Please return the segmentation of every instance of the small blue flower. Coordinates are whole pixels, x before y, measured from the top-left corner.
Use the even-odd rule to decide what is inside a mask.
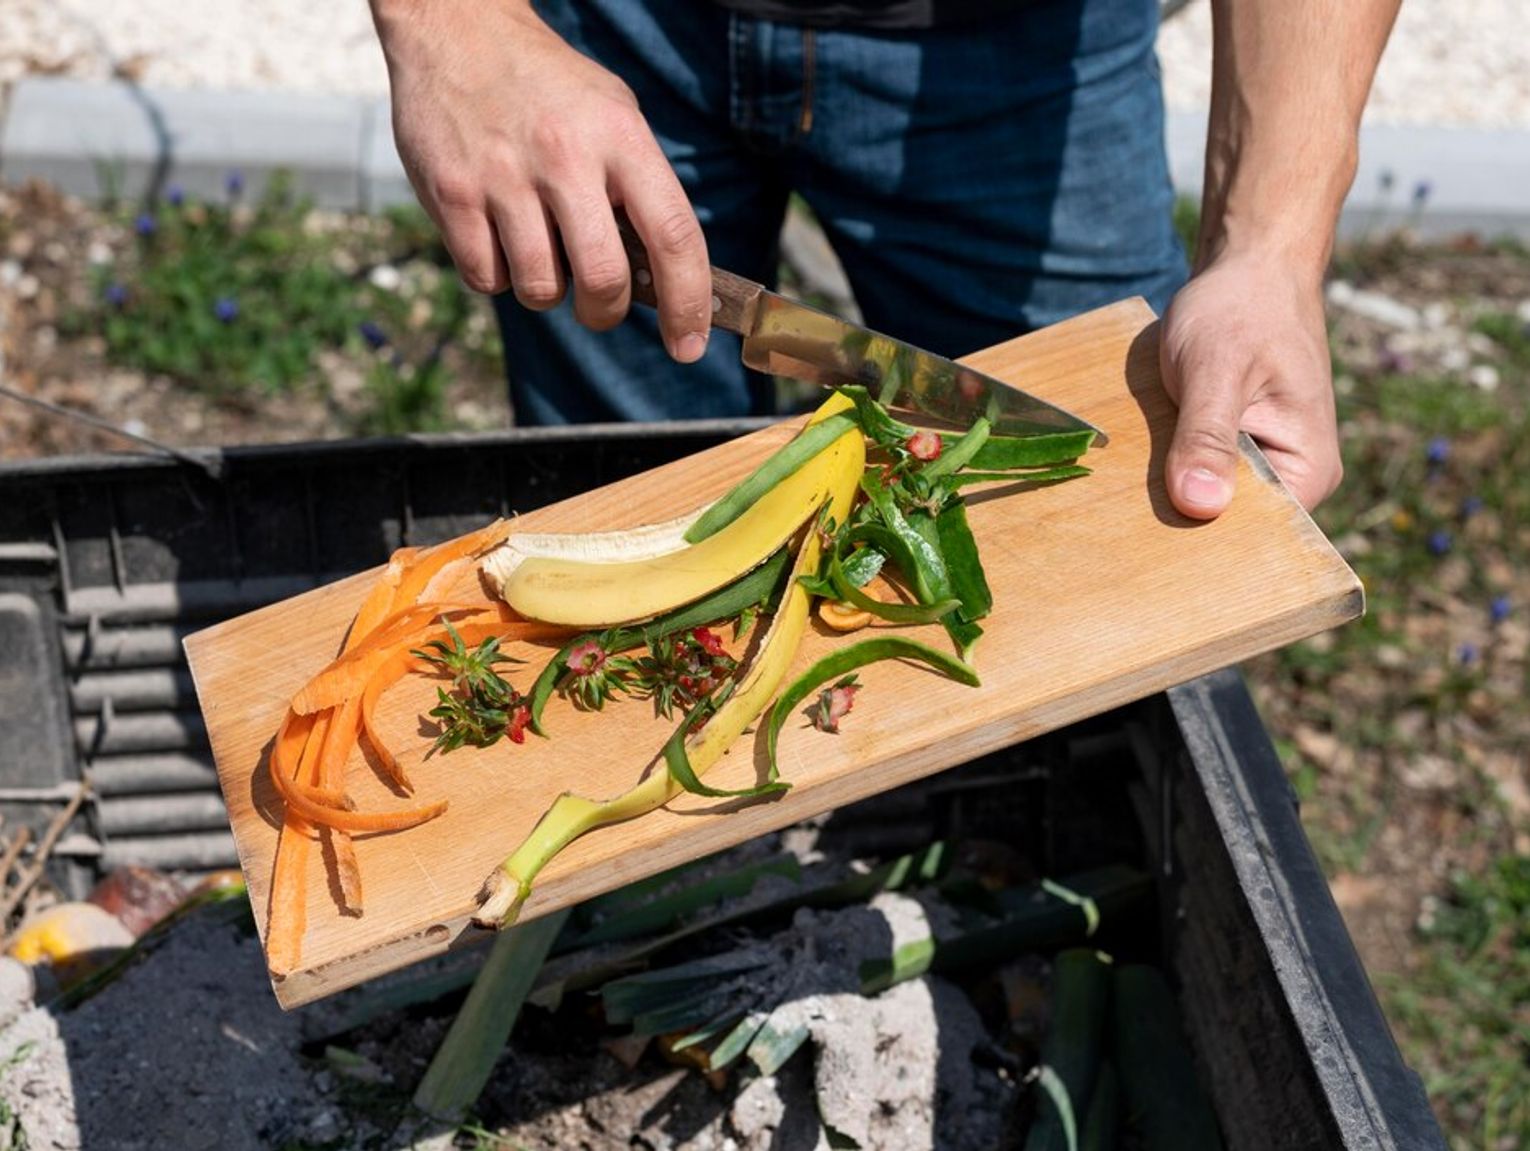
[[[237,301],[231,297],[220,297],[215,301],[213,309],[216,318],[225,323],[231,323],[238,318],[240,310]]]
[[[371,320],[367,320],[358,325],[359,333],[369,348],[375,351],[387,346],[389,339],[387,335],[379,325]]]
[[[1436,557],[1441,557],[1449,553],[1453,545],[1452,535],[1446,530],[1436,530],[1429,535],[1427,545],[1429,552]]]
[[[1450,453],[1450,442],[1444,437],[1434,437],[1429,443],[1427,448],[1426,457],[1429,464],[1436,466],[1443,464],[1448,460]]]
[[[240,169],[231,169],[225,177],[225,188],[228,196],[232,199],[237,199],[242,193],[244,189],[244,177]]]
[[[1415,184],[1412,195],[1414,206],[1422,206],[1427,202],[1432,193],[1432,183],[1428,180],[1420,180]]]
[[[1463,521],[1469,520],[1480,512],[1483,507],[1483,500],[1479,496],[1471,495],[1462,499],[1460,507],[1460,516]]]
[[[1508,595],[1500,594],[1492,599],[1489,609],[1490,619],[1493,624],[1500,624],[1511,614],[1511,603]]]
[[[1460,645],[1457,655],[1460,666],[1469,667],[1477,663],[1480,655],[1479,650],[1475,644],[1468,642]]]
[[[103,298],[111,307],[120,308],[126,304],[128,297],[128,290],[122,283],[114,281],[107,284],[103,290]]]
[[[165,194],[166,201],[173,207],[179,208],[185,203],[185,192],[183,187],[177,183],[171,183],[167,188]]]
[[[134,229],[137,235],[146,238],[151,236],[157,231],[157,222],[152,213],[142,212],[135,218]]]

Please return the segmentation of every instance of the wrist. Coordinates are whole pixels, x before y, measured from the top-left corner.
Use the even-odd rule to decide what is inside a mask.
[[[469,23],[480,23],[485,16],[497,16],[519,23],[542,25],[531,6],[531,0],[493,0],[490,4],[476,0],[368,0],[373,22],[390,69],[397,63],[408,63],[433,51],[452,50],[474,41],[476,34],[468,30]]]
[[[1326,149],[1306,162],[1294,162],[1288,153],[1262,157],[1234,156],[1223,165],[1209,157],[1195,263],[1197,270],[1230,259],[1277,265],[1315,285],[1321,283],[1330,261],[1338,219],[1353,176],[1354,149]]]
[[[1288,221],[1267,219],[1225,208],[1212,223],[1203,223],[1198,242],[1194,269],[1197,275],[1215,267],[1239,266],[1260,269],[1266,273],[1275,273],[1298,288],[1320,291],[1332,256],[1334,223],[1326,217],[1301,230],[1291,231]]]
[[[1262,238],[1247,242],[1231,239],[1209,250],[1204,249],[1195,267],[1193,279],[1214,278],[1221,286],[1218,290],[1236,295],[1249,291],[1269,301],[1282,298],[1299,309],[1311,303],[1321,310],[1326,263],[1316,261],[1307,253],[1294,254],[1288,247],[1270,243]]]

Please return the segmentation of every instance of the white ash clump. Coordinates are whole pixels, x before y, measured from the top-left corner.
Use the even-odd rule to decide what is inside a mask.
[[[613,1058],[570,1053],[558,1059],[510,1058],[492,1080],[484,1106],[507,1115],[499,1134],[527,1149],[578,1147],[591,1151],[760,1151],[829,1151],[826,1123],[867,1151],[957,1151],[998,1146],[1016,1087],[973,1057],[988,1039],[976,1009],[961,990],[936,976],[912,979],[871,998],[860,994],[860,967],[867,960],[885,960],[905,943],[951,932],[952,911],[936,898],[883,892],[868,905],[829,910],[798,910],[790,927],[770,938],[747,943],[715,959],[732,967],[756,960],[763,965],[741,977],[776,1033],[802,1027],[809,1036],[800,1049],[771,1075],[761,1075],[746,1056],[735,1063],[720,1091],[695,1070],[676,1069],[653,1074],[653,1060],[629,1069]]]
[[[998,1143],[1006,1089],[996,1076],[973,1065],[973,1052],[986,1038],[975,1008],[961,991],[941,979],[927,976],[905,982],[869,999],[859,992],[862,962],[887,958],[903,944],[949,933],[954,926],[948,906],[896,893],[883,893],[863,907],[821,912],[805,909],[795,916],[789,945],[779,937],[767,944],[792,958],[772,968],[781,984],[766,996],[780,1001],[768,1024],[779,1033],[805,1027],[812,1055],[795,1057],[774,1076],[757,1079],[740,1092],[726,1118],[740,1151],[763,1151],[784,1145],[829,1149],[826,1125],[867,1151],[912,1151],[992,1146]],[[804,1115],[822,1119],[814,1144],[781,1141],[788,1133],[800,1140]]]

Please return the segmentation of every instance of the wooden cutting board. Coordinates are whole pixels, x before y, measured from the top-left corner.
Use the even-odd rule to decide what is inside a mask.
[[[585,836],[544,870],[523,916],[531,918],[1346,622],[1363,610],[1360,583],[1250,445],[1244,452],[1234,504],[1214,523],[1194,523],[1172,511],[1162,470],[1176,414],[1159,381],[1157,323],[1146,303],[1133,299],[975,354],[972,364],[1076,412],[1108,432],[1109,447],[1088,454],[1093,476],[1027,492],[977,489],[969,510],[996,605],[976,654],[984,686],[970,689],[915,667],[892,663],[865,668],[855,710],[835,737],[790,722],[782,739],[781,771],[794,787],[781,798],[752,805],[682,796],[662,811]],[[274,986],[279,1002],[290,1008],[484,936],[469,924],[479,884],[566,788],[599,799],[626,789],[648,768],[671,728],[640,701],[622,702],[592,717],[555,698],[545,717],[551,738],[425,759],[435,682],[413,677],[384,697],[382,725],[424,799],[448,798],[449,812],[422,827],[356,841],[367,901],[360,918],[339,914],[325,868],[311,870],[302,965]],[[374,573],[365,573],[198,632],[185,641],[258,925],[264,939],[280,809],[263,760],[291,695],[334,655]],[[669,519],[721,493],[791,435],[796,424],[775,427],[524,516],[526,530],[603,530]],[[763,760],[750,733],[708,774],[708,782],[733,789],[753,782]],[[347,786],[363,808],[402,807],[358,750],[348,767]],[[797,654],[798,669],[846,640],[817,626]],[[442,597],[453,601],[486,599],[474,571],[468,569]],[[933,626],[914,632],[935,645],[949,644]],[[518,651],[542,662],[550,648]],[[511,681],[528,684],[538,661]]]

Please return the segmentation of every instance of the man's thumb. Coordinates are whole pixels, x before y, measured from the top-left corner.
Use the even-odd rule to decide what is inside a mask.
[[[1166,463],[1166,478],[1172,503],[1182,514],[1197,519],[1213,519],[1222,513],[1231,501],[1238,458],[1238,426],[1242,413],[1234,402],[1239,392],[1234,388],[1220,389],[1214,384],[1187,379],[1181,380],[1179,416]]]

